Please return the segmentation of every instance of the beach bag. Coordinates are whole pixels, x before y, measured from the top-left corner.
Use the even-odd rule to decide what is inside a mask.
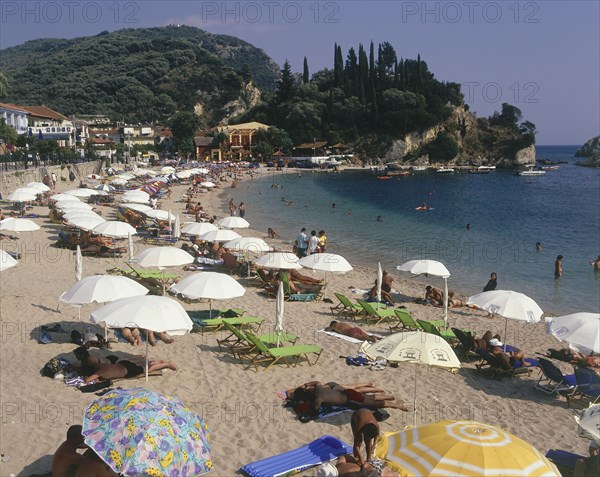
[[[71,367],[69,361],[61,360],[55,357],[49,360],[44,366],[41,371],[41,374],[46,377],[53,378],[56,374],[60,373],[67,374],[71,371]]]
[[[237,312],[231,309],[228,310],[221,314],[221,317],[226,318],[235,318],[240,316]]]

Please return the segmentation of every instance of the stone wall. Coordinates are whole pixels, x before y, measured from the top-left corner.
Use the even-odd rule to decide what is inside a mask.
[[[30,182],[41,182],[43,178],[44,170],[49,174],[55,173],[60,182],[62,177],[69,182],[69,170],[65,165],[63,170],[59,164],[55,166],[33,167],[25,170],[6,172],[0,172],[0,193],[5,197],[19,187],[23,187]],[[77,187],[79,183],[80,178],[84,178],[88,175],[98,173],[101,166],[101,161],[94,161],[90,162],[85,162],[72,165],[72,169],[77,177],[73,183],[73,187]]]

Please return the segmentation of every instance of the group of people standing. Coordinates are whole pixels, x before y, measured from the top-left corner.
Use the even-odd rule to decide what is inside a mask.
[[[327,245],[327,238],[324,230],[321,230],[317,233],[314,229],[310,233],[310,238],[307,234],[306,228],[304,226],[296,238],[294,245],[294,251],[299,258],[316,253],[325,253]]]
[[[240,202],[239,206],[236,207],[236,206],[232,197],[229,202],[229,204],[228,209],[229,207],[230,216],[234,216],[237,209],[240,218],[244,218],[246,211],[246,207],[244,203],[245,202]]]

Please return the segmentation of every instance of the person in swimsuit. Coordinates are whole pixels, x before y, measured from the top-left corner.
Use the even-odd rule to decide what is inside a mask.
[[[345,323],[341,323],[334,320],[330,322],[329,326],[324,331],[331,331],[347,336],[361,340],[370,342],[374,342],[379,340],[380,338],[373,335],[368,334],[358,327],[353,327],[349,324]]]
[[[84,442],[84,438],[82,435],[82,425],[72,425],[67,431],[66,440],[59,446],[54,455],[52,461],[52,477],[73,477],[84,458],[83,455],[77,452],[78,449],[85,449],[88,447]]]
[[[366,457],[366,462],[372,461],[375,448],[380,436],[380,430],[379,425],[372,412],[367,409],[359,409],[353,413],[351,420],[351,425],[353,436],[353,455],[362,466],[365,462],[361,453],[362,444],[365,443]]]

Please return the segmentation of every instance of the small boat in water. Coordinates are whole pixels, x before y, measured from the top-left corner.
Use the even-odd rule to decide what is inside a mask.
[[[551,165],[547,166],[541,166],[541,169],[545,171],[550,170],[550,171],[557,170],[558,170],[560,166],[554,165]]]
[[[534,165],[527,165],[524,170],[519,171],[518,174],[520,176],[536,176],[543,175],[546,173],[544,170],[536,169],[535,170]]]
[[[392,176],[386,175],[379,175],[375,177],[379,180],[388,180],[392,179]]]
[[[481,165],[476,169],[484,171],[492,171],[496,170],[496,166],[489,166]]]
[[[487,169],[482,169],[477,168],[473,169],[469,169],[468,173],[469,172],[471,174],[487,174],[491,172],[491,170]]]
[[[435,171],[438,173],[453,173],[456,171],[452,168],[440,168]]]
[[[429,206],[425,204],[423,204],[420,206],[415,208],[415,210],[420,211],[429,211],[434,210],[433,207]]]
[[[411,168],[413,169],[411,170],[416,171],[426,171],[427,169],[427,167],[425,166],[415,166]]]

